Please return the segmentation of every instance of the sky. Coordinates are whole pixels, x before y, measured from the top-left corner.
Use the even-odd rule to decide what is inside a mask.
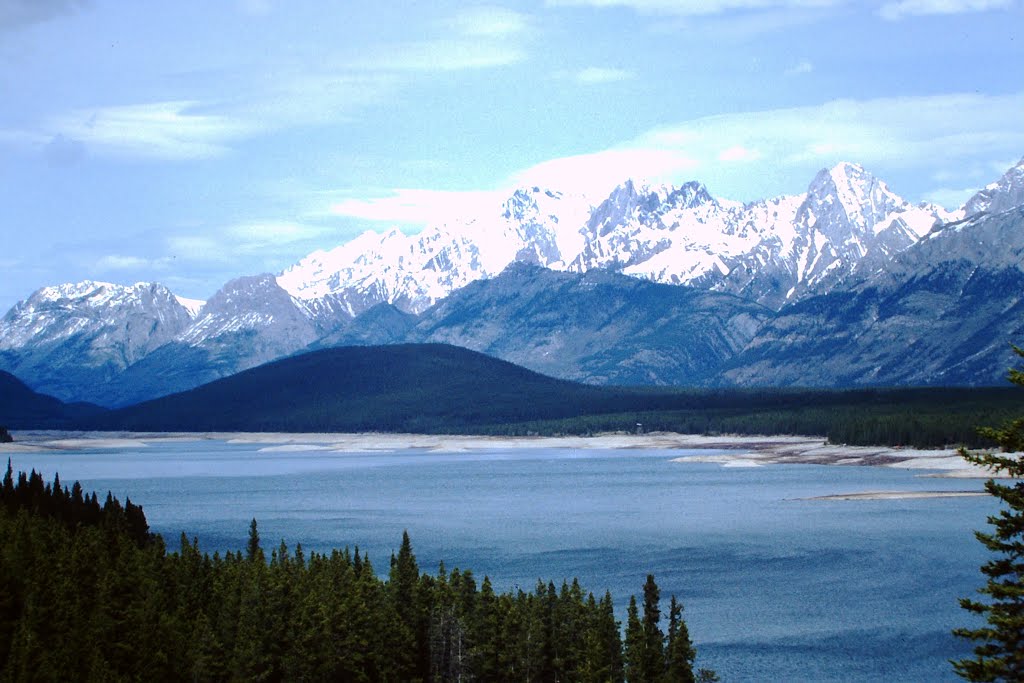
[[[205,300],[233,276],[280,271],[316,249],[331,249],[367,231],[398,227],[409,235],[434,222],[495,205],[520,185],[587,194],[595,203],[626,178],[679,184],[700,179],[715,196],[744,201],[804,191],[816,172],[844,160],[860,163],[904,198],[955,207],[1024,156],[1024,0],[556,0],[478,4],[443,1],[178,0],[172,3],[113,0],[0,0],[0,313],[42,286],[90,279],[123,283],[159,281],[181,296]]]

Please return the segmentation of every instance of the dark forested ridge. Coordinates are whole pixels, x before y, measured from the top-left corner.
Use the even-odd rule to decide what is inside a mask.
[[[533,591],[496,592],[486,576],[479,583],[471,571],[441,567],[433,574],[420,572],[407,534],[383,578],[359,548],[306,556],[300,545],[290,550],[283,542],[266,555],[253,519],[246,551],[209,555],[182,535],[178,552],[167,553],[162,537],[150,533],[142,509],[128,501],[123,505],[109,495],[102,506],[95,493],[85,495],[77,483],[69,490],[57,478],[49,485],[35,472],[15,478],[9,465],[0,493],[0,676],[3,680],[320,681],[678,681],[715,680],[711,671],[693,671],[695,652],[674,595],[666,619],[660,619],[660,594],[652,576],[646,577],[641,611],[633,600],[623,640],[609,593],[597,598],[574,581],[557,585],[539,581]]]
[[[42,428],[69,428],[84,420],[106,412],[103,408],[85,403],[64,403],[53,397],[35,392],[13,375],[0,370],[0,423],[11,429]]]
[[[834,443],[926,447],[991,445],[976,434],[975,425],[1019,415],[1022,400],[1009,388],[961,387],[829,389],[703,389],[591,386],[546,377],[510,363],[458,347],[428,344],[325,349],[273,362],[181,393],[111,412],[93,407],[73,407],[34,393],[11,376],[6,386],[0,376],[0,423],[15,428],[65,428],[152,431],[408,432],[513,435],[587,434],[616,431],[660,431],[700,434],[819,435]]]
[[[939,447],[952,444],[987,445],[976,434],[974,425],[1018,413],[1020,398],[1007,388],[918,388],[835,390],[789,389],[709,389],[598,387],[553,379],[479,353],[453,346],[429,344],[326,349],[278,361],[191,390],[109,413],[92,426],[124,430],[211,431],[429,432],[515,435],[538,434],[583,434],[612,431],[658,431],[704,434],[792,434],[825,437],[834,443]]]

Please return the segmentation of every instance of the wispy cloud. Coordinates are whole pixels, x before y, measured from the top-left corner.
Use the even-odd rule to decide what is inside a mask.
[[[844,4],[846,0],[547,0],[548,6],[585,6],[602,8],[613,7],[629,8],[642,13],[689,16],[712,15],[735,10],[796,9],[827,7]]]
[[[589,85],[602,84],[626,81],[635,78],[635,73],[625,69],[617,68],[595,67],[588,67],[575,72],[565,74],[578,83],[584,85]]]
[[[699,163],[686,150],[640,146],[631,148],[614,149],[549,160],[518,172],[509,181],[510,186],[535,185],[557,189],[585,196],[593,200],[599,200],[613,188],[629,178],[653,181],[670,179],[697,167]]]
[[[47,21],[64,14],[72,13],[91,4],[88,0],[1,0],[0,5],[0,32],[5,30]]]
[[[802,174],[845,160],[891,168],[930,168],[939,149],[946,159],[966,159],[978,155],[1004,155],[1006,151],[1024,148],[1024,131],[1017,122],[1024,107],[1024,93],[998,96],[971,94],[855,100],[838,100],[812,106],[711,116],[653,129],[612,149],[550,160],[518,173],[512,180],[517,184],[535,184],[597,196],[628,177],[673,183],[694,178],[735,179],[735,164],[744,162],[746,175],[787,173],[789,169],[800,169]]]
[[[812,73],[814,69],[813,64],[807,60],[803,60],[791,67],[784,72],[786,76],[797,76]]]
[[[323,226],[284,221],[260,221],[235,224],[223,229],[223,237],[236,248],[243,251],[260,251],[267,248],[311,240],[318,238],[325,234],[329,230]]]
[[[69,162],[71,155],[53,153],[75,151],[74,159],[81,158],[82,152],[115,158],[178,161],[215,158],[229,152],[240,140],[294,126],[344,123],[349,117],[388,98],[422,74],[500,67],[524,61],[532,26],[529,15],[499,7],[475,7],[435,19],[426,27],[424,39],[368,46],[357,59],[341,50],[312,65],[287,59],[273,61],[273,68],[259,69],[240,64],[208,79],[217,84],[199,88],[191,98],[95,105],[55,114],[31,128],[0,130],[0,142],[45,151],[54,161]],[[67,11],[87,0],[45,1],[0,0],[0,23],[30,14]],[[276,9],[269,0],[237,0],[237,9],[248,14],[265,14]]]
[[[152,103],[78,110],[51,119],[46,126],[55,135],[63,136],[66,141],[78,141],[103,153],[119,156],[168,160],[183,160],[218,156],[226,151],[228,142],[251,133],[254,127],[250,124],[223,116],[199,113],[196,109],[198,103],[187,101],[169,101]]]
[[[476,36],[488,38],[504,37],[523,33],[530,27],[530,21],[526,15],[503,7],[478,7],[466,9],[444,22],[457,33],[464,36]]]
[[[961,189],[939,188],[927,192],[923,197],[924,200],[954,210],[963,206],[969,198],[975,194],[980,188],[967,188]]]
[[[1015,0],[900,0],[896,2],[887,2],[879,10],[879,15],[886,20],[898,20],[908,16],[937,15],[947,15],[974,12],[979,12],[1009,8],[1013,6]]]
[[[359,69],[420,72],[429,71],[453,71],[504,66],[522,61],[526,56],[524,41],[529,38],[531,22],[527,15],[501,7],[479,7],[467,9],[436,22],[437,36],[417,41],[381,46],[353,65]]]
[[[153,267],[153,262],[145,258],[134,256],[129,256],[118,254],[112,254],[101,257],[96,263],[96,269],[101,272],[133,270]]]
[[[413,225],[423,225],[441,223],[479,214],[499,206],[503,197],[500,192],[484,191],[452,191],[421,189],[396,189],[384,196],[343,200],[332,205],[330,211],[333,215],[372,221]]]

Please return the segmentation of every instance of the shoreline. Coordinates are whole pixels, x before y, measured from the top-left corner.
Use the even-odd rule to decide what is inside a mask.
[[[14,443],[0,444],[0,453],[61,451],[94,448],[145,448],[150,443],[220,441],[235,443],[263,444],[262,452],[330,451],[339,453],[408,450],[460,452],[501,449],[574,448],[623,450],[628,449],[663,450],[709,450],[708,454],[690,454],[672,459],[679,463],[716,463],[726,467],[756,467],[788,464],[889,467],[922,470],[921,476],[951,478],[986,479],[992,476],[988,471],[964,461],[955,449],[928,450],[907,448],[834,445],[826,443],[824,437],[723,435],[711,436],[670,433],[628,434],[618,433],[589,436],[529,437],[371,433],[346,434],[322,433],[200,432],[191,433],[25,431],[13,431]]]

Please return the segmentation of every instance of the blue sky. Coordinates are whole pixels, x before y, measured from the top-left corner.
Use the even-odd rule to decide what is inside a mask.
[[[861,163],[910,201],[932,200],[953,208],[1024,155],[1024,10],[1021,0],[566,0],[475,5],[464,2],[321,2],[254,0],[159,3],[114,0],[0,0],[0,312],[41,286],[90,278],[117,282],[160,281],[182,296],[205,299],[232,276],[279,271],[315,249],[336,247],[367,229],[418,231],[425,223],[505,197],[518,185],[540,185],[598,196],[628,177],[673,182],[701,179],[716,196],[745,200],[803,191],[817,170],[844,160]]]

